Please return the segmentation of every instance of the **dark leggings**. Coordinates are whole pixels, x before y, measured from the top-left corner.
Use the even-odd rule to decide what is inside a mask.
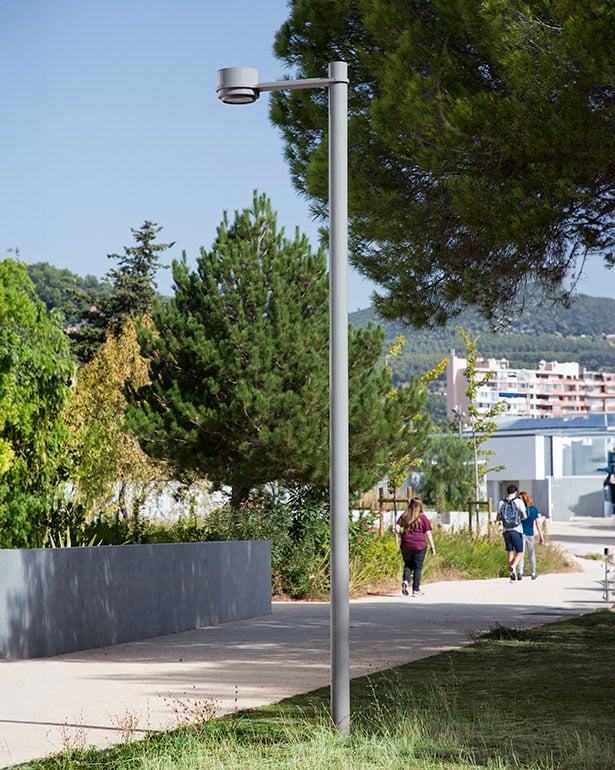
[[[410,583],[412,572],[413,574],[412,587],[413,591],[419,590],[420,586],[423,565],[427,548],[419,549],[402,549],[401,551],[404,562],[403,578],[404,582]]]

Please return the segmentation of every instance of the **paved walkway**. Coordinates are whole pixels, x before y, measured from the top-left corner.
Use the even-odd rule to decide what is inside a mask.
[[[272,615],[143,641],[35,660],[0,660],[0,768],[46,756],[65,749],[94,745],[103,747],[149,731],[174,727],[186,712],[198,713],[204,704],[216,703],[219,713],[261,705],[329,684],[329,607],[327,603],[275,603]],[[395,594],[351,601],[351,677],[357,676],[468,644],[474,635],[499,624],[526,628],[609,606],[603,597],[603,560],[582,560],[583,570],[514,583],[504,579],[425,584],[426,598],[414,599]],[[575,554],[602,554],[605,546],[615,549],[615,519],[585,519],[563,524],[550,522],[549,537]]]

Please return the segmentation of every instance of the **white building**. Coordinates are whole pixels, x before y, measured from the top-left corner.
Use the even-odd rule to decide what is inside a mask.
[[[506,486],[511,482],[531,494],[540,512],[555,520],[566,521],[575,516],[602,516],[612,511],[605,507],[605,493],[603,486],[615,449],[615,413],[564,418],[520,419],[504,420],[484,445],[485,449],[493,450],[494,454],[489,460],[489,465],[505,465],[503,470],[489,472],[486,477],[488,495],[495,503],[505,495]]]

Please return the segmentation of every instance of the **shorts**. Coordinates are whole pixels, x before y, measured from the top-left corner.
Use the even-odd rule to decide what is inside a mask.
[[[522,553],[524,549],[523,546],[523,534],[515,530],[505,530],[503,533],[506,551],[509,552],[514,551],[517,553]]]

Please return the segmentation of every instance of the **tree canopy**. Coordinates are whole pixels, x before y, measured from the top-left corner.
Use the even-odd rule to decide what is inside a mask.
[[[494,324],[504,323],[525,292],[536,287],[553,295],[563,292],[562,282],[580,270],[587,256],[601,254],[609,265],[615,263],[615,57],[615,7],[600,0],[575,3],[568,0],[431,0],[291,0],[289,18],[276,35],[275,54],[292,69],[291,77],[323,77],[328,61],[342,59],[350,63],[349,142],[351,258],[359,270],[382,287],[374,299],[383,318],[404,320],[423,327],[441,324],[471,303]],[[272,99],[271,120],[282,129],[293,179],[297,188],[310,197],[315,212],[324,217],[327,198],[326,94],[317,89],[276,93]]]
[[[430,447],[421,464],[421,476],[419,490],[425,502],[436,507],[438,511],[460,511],[468,509],[468,500],[474,496],[473,461],[472,449],[465,440],[454,434],[445,432],[434,434]]]
[[[74,500],[82,507],[85,518],[92,518],[94,514],[110,513],[132,523],[135,529],[139,523],[140,509],[149,492],[153,492],[166,478],[164,468],[150,459],[141,449],[136,438],[124,429],[124,420],[126,405],[125,386],[128,381],[135,388],[147,382],[147,363],[140,355],[135,323],[128,319],[120,336],[109,334],[103,345],[89,362],[80,367],[77,384],[73,392],[68,418],[71,435],[71,451],[73,458],[71,478],[74,485]]]
[[[66,269],[57,268],[45,262],[37,262],[27,265],[28,276],[34,285],[37,295],[45,304],[48,310],[56,309],[62,311],[65,315],[65,325],[71,326],[79,321],[92,305],[91,297],[105,298],[109,297],[112,291],[109,283],[91,275],[82,277]],[[77,294],[84,298],[81,304],[75,302]],[[74,310],[70,313],[69,306]]]
[[[328,284],[324,251],[313,254],[306,238],[297,231],[292,240],[285,237],[265,196],[255,195],[252,208],[237,212],[232,223],[225,214],[211,250],[201,249],[195,272],[189,270],[185,257],[173,263],[174,297],[153,312],[154,330],[141,329],[141,353],[150,361],[150,382],[131,394],[135,405],[129,409],[129,421],[147,453],[168,461],[180,479],[190,473],[215,483],[232,487],[235,504],[246,498],[251,489],[272,481],[284,483],[304,482],[325,488],[328,480],[328,364]],[[391,459],[417,454],[426,438],[426,426],[418,414],[428,394],[417,379],[406,388],[393,391],[390,370],[380,365],[383,337],[381,329],[371,326],[351,331],[349,341],[351,487],[362,491],[385,473]]]
[[[68,402],[75,367],[70,358],[67,339],[63,332],[59,313],[49,313],[36,295],[25,266],[12,260],[4,260],[0,265],[0,425],[0,547],[41,546],[53,518],[65,502],[61,482],[66,479],[69,465],[68,448],[68,432],[64,418],[64,410]]]
[[[109,254],[108,258],[116,261],[117,266],[108,271],[104,292],[73,291],[74,300],[73,313],[79,313],[78,307],[88,307],[81,314],[81,323],[70,332],[74,352],[83,363],[89,361],[102,346],[108,334],[118,337],[122,334],[125,324],[129,319],[139,320],[148,312],[157,296],[155,279],[163,252],[175,243],[156,243],[157,234],[164,228],[146,219],[139,229],[130,228],[137,245],[124,247],[124,255]]]

